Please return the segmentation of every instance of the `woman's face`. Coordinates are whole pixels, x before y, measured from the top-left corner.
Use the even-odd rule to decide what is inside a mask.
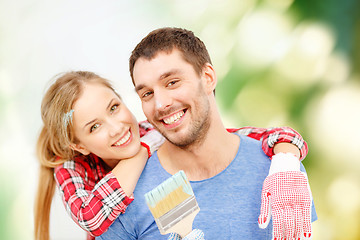
[[[74,130],[78,143],[73,145],[72,148],[85,155],[93,153],[101,158],[111,167],[115,166],[119,160],[132,157],[140,150],[140,141],[138,123],[133,115],[115,93],[109,88],[99,83],[89,83],[84,86],[83,92],[79,99],[74,103],[73,110],[73,122]]]

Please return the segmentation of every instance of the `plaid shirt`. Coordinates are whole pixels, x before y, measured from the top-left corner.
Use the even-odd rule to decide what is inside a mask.
[[[303,160],[306,156],[308,152],[308,148],[307,144],[304,140],[300,134],[293,129],[289,127],[267,128],[241,127],[243,128],[238,128],[226,129],[230,132],[236,132],[242,135],[245,135],[254,139],[262,141],[262,148],[265,154],[271,158],[274,154],[273,149],[275,144],[283,142],[290,143],[296,145],[300,151],[300,160]]]
[[[100,158],[93,154],[88,154],[90,155],[77,157],[73,160],[70,160],[57,167],[54,174],[62,199],[67,211],[78,225],[88,232],[88,239],[94,239],[94,236],[98,236],[105,232],[108,228],[119,215],[125,212],[128,205],[133,201],[133,197],[126,196],[115,176],[111,172],[107,173],[104,168],[104,163]],[[262,147],[265,153],[270,157],[274,156],[273,149],[275,143],[284,142],[294,143],[300,150],[302,160],[306,156],[308,149],[306,143],[298,133],[290,128],[271,128],[267,129],[263,128],[244,127],[236,129],[228,129],[229,132],[235,132],[262,141]],[[147,122],[140,122],[140,137],[145,135],[154,128]],[[158,139],[150,139],[150,146],[155,142],[163,142]]]

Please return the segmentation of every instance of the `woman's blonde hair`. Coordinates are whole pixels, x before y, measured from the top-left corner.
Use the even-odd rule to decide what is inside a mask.
[[[74,151],[69,147],[71,143],[78,143],[73,131],[72,118],[72,107],[82,93],[84,84],[89,83],[99,83],[111,89],[116,93],[109,81],[91,72],[81,71],[75,72],[68,72],[60,75],[52,85],[48,89],[43,98],[41,106],[41,114],[43,125],[36,145],[38,159],[40,163],[40,167],[38,187],[35,204],[35,212],[34,216],[35,230],[34,232],[36,240],[49,240],[49,234],[50,210],[55,189],[54,168],[68,160],[73,158],[80,154]]]

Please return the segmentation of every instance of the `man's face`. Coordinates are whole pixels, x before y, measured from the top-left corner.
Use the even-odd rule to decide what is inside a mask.
[[[152,59],[139,58],[135,64],[133,73],[136,91],[142,102],[142,108],[149,122],[153,124],[167,139],[170,142],[179,147],[186,147],[196,142],[200,142],[205,136],[210,124],[210,105],[207,92],[204,87],[204,77],[197,74],[192,66],[184,60],[180,52],[176,48],[170,53],[160,52]]]

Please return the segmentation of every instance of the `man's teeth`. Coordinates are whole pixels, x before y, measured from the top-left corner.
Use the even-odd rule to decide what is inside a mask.
[[[123,144],[129,140],[131,135],[130,131],[128,131],[128,133],[122,138],[117,142],[113,145],[118,146],[119,146]]]
[[[177,113],[168,118],[164,118],[163,121],[167,124],[172,124],[179,120],[184,114],[184,113],[185,112],[181,111]]]

